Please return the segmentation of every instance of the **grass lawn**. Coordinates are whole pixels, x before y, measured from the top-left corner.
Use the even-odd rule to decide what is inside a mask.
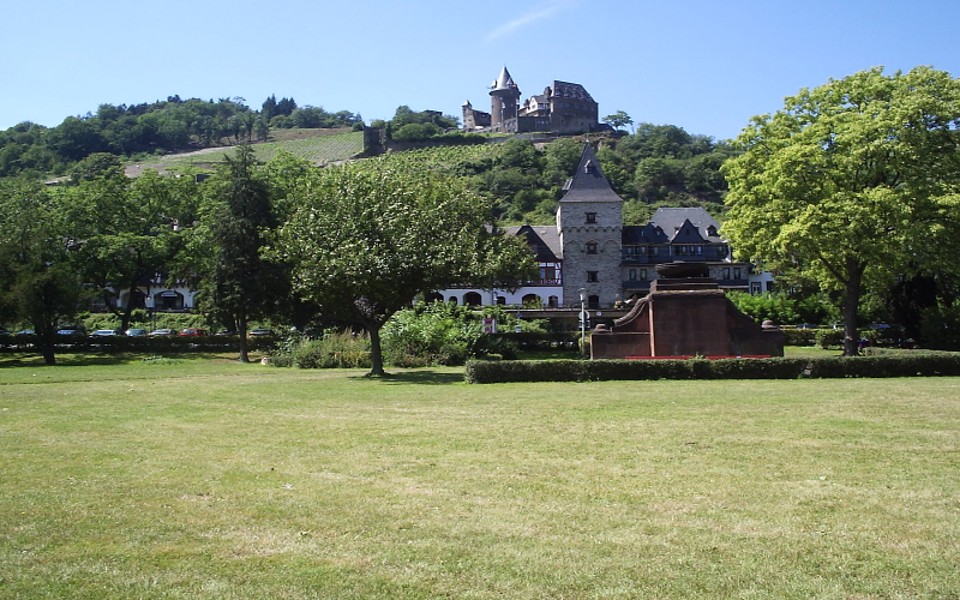
[[[390,380],[365,380],[362,371],[301,371],[202,359],[86,363],[61,356],[62,366],[48,368],[14,363],[0,356],[0,598],[960,598],[960,378],[465,385],[459,369],[398,371]]]

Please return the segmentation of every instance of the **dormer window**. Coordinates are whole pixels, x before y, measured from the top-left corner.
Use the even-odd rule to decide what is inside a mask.
[[[586,223],[589,224],[596,224],[597,220],[596,221],[597,213],[595,212],[587,212],[586,215]]]
[[[709,236],[713,237],[717,236],[717,230],[715,226],[711,225],[710,224],[707,228],[708,237]]]

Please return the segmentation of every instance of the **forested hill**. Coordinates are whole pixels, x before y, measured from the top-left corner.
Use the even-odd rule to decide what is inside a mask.
[[[361,152],[359,137],[325,136],[324,141],[299,140],[297,149],[278,139],[313,137],[318,128],[328,131],[363,127],[361,116],[347,111],[330,113],[319,107],[299,107],[293,99],[268,97],[259,110],[250,109],[241,98],[210,100],[172,98],[165,101],[130,106],[102,104],[95,114],[67,118],[57,127],[49,128],[26,122],[0,133],[0,178],[23,174],[34,179],[85,170],[87,160],[98,162],[103,153],[113,154],[123,161],[157,169],[159,155],[176,154],[161,161],[173,164],[186,152],[241,143],[270,141],[274,143],[255,146],[262,161],[281,148],[314,162],[342,160]],[[583,138],[563,138],[537,150],[530,141],[516,140],[477,150],[455,145],[464,135],[456,130],[457,119],[434,111],[415,111],[400,105],[391,121],[373,123],[395,140],[447,139],[450,149],[410,154],[409,159],[442,163],[453,173],[468,180],[471,187],[496,203],[498,216],[510,223],[551,223],[563,183],[575,167],[582,148]],[[592,137],[603,168],[615,190],[625,200],[624,217],[627,224],[643,224],[658,206],[703,206],[719,218],[726,183],[718,168],[733,152],[729,145],[707,136],[690,134],[678,126],[640,123],[633,133]],[[304,144],[311,144],[306,154],[332,142],[351,145],[352,151],[331,156],[304,155]],[[279,129],[290,129],[289,134],[278,135]],[[206,162],[216,157],[206,154]]]
[[[705,136],[690,135],[677,126],[641,124],[633,135],[590,137],[591,142],[599,146],[598,158],[615,191],[625,200],[624,224],[637,225],[646,223],[658,207],[702,206],[719,218],[727,185],[718,167],[735,152],[726,144]],[[538,150],[531,142],[518,138],[501,144],[474,146],[451,146],[388,154],[380,160],[425,163],[465,179],[470,187],[493,202],[498,217],[508,224],[526,223],[545,224],[554,222],[557,203],[563,193],[562,186],[576,168],[583,149],[584,137],[558,139]]]
[[[183,152],[245,141],[264,141],[272,128],[336,128],[362,125],[362,116],[346,111],[331,113],[319,107],[307,106],[299,107],[292,98],[267,98],[259,110],[253,110],[240,98],[205,100],[194,98],[183,100],[178,96],[172,96],[163,101],[131,105],[102,104],[96,112],[80,117],[68,117],[58,126],[49,128],[30,122],[21,123],[0,133],[0,177],[23,174],[29,175],[62,174],[74,163],[94,153],[105,152],[127,157],[141,156],[146,154]]]

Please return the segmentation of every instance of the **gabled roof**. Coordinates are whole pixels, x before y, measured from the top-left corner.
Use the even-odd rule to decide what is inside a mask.
[[[670,239],[663,230],[663,229],[651,223],[641,226],[624,226],[623,231],[622,244],[627,245],[654,244],[665,244],[669,243]]]
[[[715,243],[724,241],[717,233],[720,227],[718,223],[704,208],[696,208],[659,208],[651,219],[650,224],[661,228],[672,243],[696,243],[705,241]]]
[[[557,80],[554,80],[553,84],[552,95],[556,97],[568,98],[577,100],[595,102],[591,96],[581,84],[565,82]]]
[[[702,243],[705,241],[703,236],[700,235],[698,228],[691,223],[687,218],[675,233],[671,241],[674,243]]]
[[[537,262],[552,262],[559,261],[562,257],[562,250],[560,242],[560,237],[555,226],[531,225],[506,227],[504,232],[508,235],[523,236],[534,251]]]
[[[565,195],[561,198],[560,203],[581,202],[615,202],[622,203],[623,201],[613,190],[601,169],[600,164],[590,144],[585,144],[582,156],[576,171],[573,176],[564,187]]]

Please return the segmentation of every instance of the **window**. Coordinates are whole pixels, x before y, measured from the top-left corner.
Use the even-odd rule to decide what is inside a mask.
[[[598,271],[587,271],[587,282],[589,282],[593,283],[598,282]]]
[[[648,278],[648,274],[647,269],[641,269],[640,272],[640,279],[645,282]]]
[[[598,246],[596,242],[588,242],[586,245],[586,250],[587,254],[597,254],[598,248]]]
[[[586,223],[589,224],[596,224],[596,220],[597,214],[596,212],[587,212],[586,215]]]
[[[729,267],[724,267],[722,270],[722,279],[725,280],[729,280],[730,278],[731,272]]]
[[[540,267],[540,276],[541,284],[553,283],[558,279],[555,266],[551,265],[545,265]]]
[[[734,268],[733,273],[733,278],[737,280],[741,279],[741,268]]]
[[[630,269],[628,273],[628,279],[631,281],[635,281],[637,278],[637,270],[635,269]]]

